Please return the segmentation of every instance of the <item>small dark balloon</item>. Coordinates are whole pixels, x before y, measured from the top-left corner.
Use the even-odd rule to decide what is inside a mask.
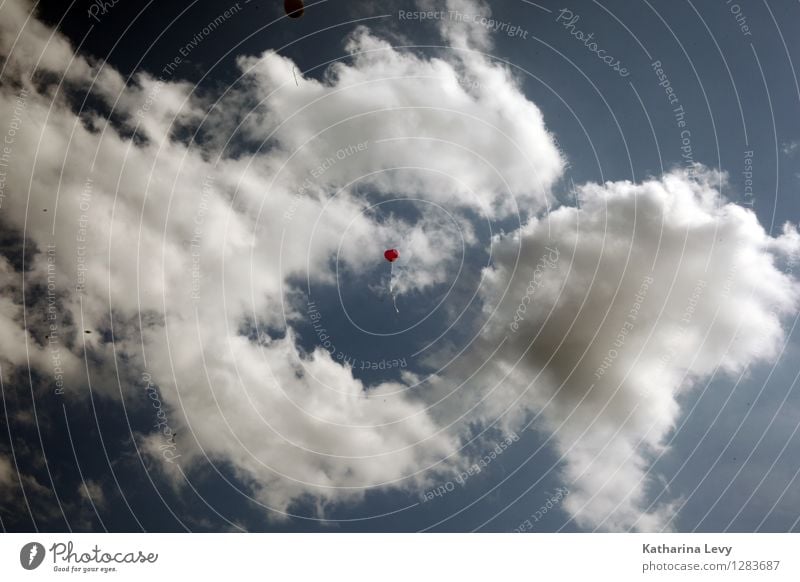
[[[292,18],[299,18],[303,16],[304,12],[304,4],[302,0],[284,0],[284,8],[287,15]]]

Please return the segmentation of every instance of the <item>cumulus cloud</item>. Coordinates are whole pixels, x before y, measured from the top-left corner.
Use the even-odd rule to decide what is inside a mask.
[[[441,204],[467,205],[491,217],[514,215],[522,205],[529,211],[546,207],[548,191],[561,172],[564,164],[543,123],[541,111],[516,88],[509,72],[478,55],[455,55],[453,62],[396,51],[391,45],[361,26],[350,36],[345,48],[351,59],[334,63],[326,72],[324,82],[306,78],[296,88],[291,77],[293,62],[270,51],[257,57],[240,57],[239,66],[248,77],[247,95],[237,95],[240,102],[252,104],[254,109],[243,121],[243,133],[260,141],[268,135],[292,156],[290,164],[316,167],[342,144],[351,144],[354,136],[369,146],[363,151],[350,157],[347,164],[332,164],[322,177],[322,185],[343,184],[354,178],[384,194],[421,198]],[[470,89],[476,84],[482,87],[477,92]],[[477,132],[483,139],[474,140]]]
[[[189,83],[142,72],[127,81],[112,68],[75,53],[65,38],[29,16],[31,4],[15,0],[1,8],[7,79],[0,101],[1,118],[17,127],[1,219],[37,246],[23,274],[3,263],[3,277],[53,286],[57,333],[69,398],[81,397],[87,382],[81,360],[89,357],[94,387],[112,398],[122,390],[161,403],[154,413],[155,431],[141,436],[141,445],[176,479],[174,463],[206,458],[230,465],[266,504],[280,513],[305,495],[329,501],[354,498],[370,487],[419,483],[429,467],[457,463],[457,438],[434,424],[421,401],[388,382],[366,388],[323,350],[301,356],[289,327],[283,337],[241,335],[243,327],[282,328],[292,313],[284,295],[288,278],[303,274],[322,282],[334,281],[333,258],[338,257],[356,273],[366,268],[362,243],[402,235],[414,264],[398,264],[400,293],[441,283],[475,239],[467,221],[426,213],[415,224],[400,216],[379,224],[369,211],[373,197],[422,198],[456,213],[467,207],[491,217],[512,215],[521,200],[529,210],[541,207],[563,164],[537,108],[513,87],[503,92],[469,92],[462,79],[472,65],[400,52],[361,27],[346,40],[348,59],[330,67],[320,81],[308,76],[294,85],[291,61],[272,52],[238,58],[243,77],[222,102],[211,103],[195,96]],[[21,301],[2,300],[3,355],[13,364],[54,372],[49,344],[46,295],[26,305],[33,315],[23,330]],[[95,111],[76,111],[67,93],[89,89],[112,112],[109,119]],[[192,147],[175,136],[183,128],[200,130]],[[486,75],[493,65],[475,59],[476,75]],[[392,392],[390,408],[378,406],[375,399]],[[460,250],[444,232],[458,228]],[[240,119],[231,113],[252,104],[254,108]],[[33,81],[35,65],[51,75]],[[501,86],[508,72],[496,69],[496,83]],[[174,449],[164,446],[165,428]],[[235,136],[227,144],[217,136]],[[240,155],[243,142],[251,155]],[[145,393],[141,373],[148,373]]]
[[[676,423],[679,412],[678,395],[717,372],[738,375],[754,364],[774,359],[783,338],[782,318],[798,309],[798,282],[781,271],[776,264],[798,250],[797,229],[789,224],[776,239],[766,234],[753,212],[726,201],[712,185],[720,178],[698,166],[693,172],[676,170],[640,184],[617,182],[583,185],[579,190],[580,206],[560,208],[517,231],[494,239],[494,265],[485,272],[485,310],[492,313],[468,371],[484,366],[475,379],[474,403],[491,387],[493,396],[481,403],[483,417],[515,427],[533,416],[532,426],[551,437],[563,461],[561,472],[571,487],[565,506],[580,526],[651,531],[662,527],[671,513],[669,504],[646,511],[649,487],[655,485],[647,469],[654,454],[663,451],[665,438]]]
[[[548,435],[563,458],[562,474],[572,490],[565,507],[583,527],[657,529],[669,506],[647,511],[648,463],[678,418],[677,396],[718,369],[732,375],[774,356],[782,334],[781,317],[797,308],[797,283],[780,272],[776,262],[798,250],[798,233],[789,225],[780,237],[768,237],[752,213],[722,199],[707,171],[677,172],[639,184],[619,182],[581,186],[581,205],[544,212],[565,166],[538,108],[525,97],[511,71],[478,52],[492,44],[487,29],[443,21],[441,35],[458,50],[433,58],[398,50],[367,28],[356,28],[345,40],[345,59],[294,84],[292,61],[271,51],[236,60],[242,77],[219,102],[196,96],[190,83],[140,72],[127,83],[117,72],[74,53],[67,40],[33,19],[24,24],[31,4],[15,0],[0,7],[0,39],[9,81],[0,88],[0,128],[18,124],[0,218],[38,247],[23,272],[0,260],[0,284],[14,292],[0,303],[0,352],[8,363],[52,372],[52,356],[45,351],[47,285],[55,281],[68,398],[81,398],[87,382],[82,360],[91,357],[93,386],[110,398],[122,390],[152,404],[154,430],[136,437],[139,444],[179,487],[183,472],[207,460],[230,467],[260,502],[280,518],[299,500],[313,500],[323,513],[326,503],[360,500],[367,488],[418,489],[436,474],[464,465],[460,445],[475,425],[516,432],[533,417],[533,427]],[[476,342],[453,363],[442,352],[427,361],[445,365],[420,391],[407,391],[415,375],[367,387],[326,351],[298,349],[290,280],[297,277],[335,284],[338,263],[357,277],[372,265],[364,248],[405,245],[396,273],[399,292],[417,291],[450,281],[477,239],[468,216],[508,220],[520,213],[525,226],[492,240],[492,264],[481,277],[482,318]],[[39,68],[58,75],[71,90],[88,90],[113,111],[113,123],[96,112],[79,112],[55,83],[30,78],[40,54]],[[392,211],[381,221],[373,208],[395,199],[421,199],[418,218]],[[21,277],[43,290],[30,304],[27,330],[21,321]],[[487,6],[460,0],[449,8],[489,15]]]

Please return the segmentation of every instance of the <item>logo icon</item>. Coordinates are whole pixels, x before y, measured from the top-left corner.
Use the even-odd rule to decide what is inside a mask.
[[[45,549],[43,545],[37,542],[29,542],[23,546],[20,552],[20,562],[23,568],[27,570],[33,570],[40,566],[45,557]]]

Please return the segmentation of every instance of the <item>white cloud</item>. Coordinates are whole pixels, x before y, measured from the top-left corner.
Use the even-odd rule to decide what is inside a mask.
[[[723,199],[712,186],[715,177],[699,168],[694,178],[679,170],[638,185],[623,181],[580,187],[581,208],[563,207],[515,232],[495,239],[493,268],[486,271],[486,312],[496,309],[475,352],[462,360],[472,362],[463,375],[487,363],[470,385],[475,387],[469,405],[493,391],[480,408],[486,423],[502,417],[503,424],[517,427],[528,415],[537,414],[533,427],[551,435],[563,460],[562,472],[572,491],[564,504],[581,526],[618,530],[634,527],[647,531],[660,528],[671,514],[669,504],[647,512],[649,460],[660,450],[679,416],[678,396],[716,371],[739,375],[749,366],[775,358],[783,334],[781,318],[797,310],[798,282],[776,268],[776,259],[798,250],[797,231],[789,225],[778,239],[766,234],[753,213]],[[550,260],[544,268],[534,269],[541,256]],[[511,328],[516,313],[518,331]]]
[[[357,275],[372,264],[364,252],[377,246],[377,258],[399,232],[404,244],[398,264],[398,290],[409,291],[449,281],[460,263],[459,230],[468,248],[477,240],[462,211],[466,208],[493,218],[540,214],[564,164],[536,106],[525,98],[510,71],[476,52],[460,51],[437,60],[399,51],[362,27],[345,44],[350,58],[329,68],[322,81],[307,77],[294,84],[291,61],[272,52],[237,59],[244,79],[204,118],[209,103],[192,95],[192,86],[139,74],[126,86],[117,72],[74,55],[64,38],[31,19],[14,48],[4,40],[9,76],[29,87],[7,183],[1,218],[43,247],[54,243],[61,314],[70,312],[76,324],[62,323],[70,398],[80,396],[84,340],[93,358],[93,386],[113,397],[121,388],[149,403],[138,372],[148,364],[182,467],[206,457],[231,467],[260,501],[282,513],[309,496],[319,505],[361,498],[368,487],[417,488],[437,473],[460,465],[459,441],[469,420],[516,430],[534,413],[536,428],[553,435],[556,449],[564,456],[563,476],[572,484],[566,507],[584,527],[657,529],[668,506],[645,514],[648,459],[660,449],[679,412],[676,395],[719,368],[731,374],[773,357],[782,331],[779,317],[797,308],[797,284],[778,271],[775,256],[797,253],[798,234],[790,227],[777,239],[766,235],[753,214],[721,199],[702,170],[694,181],[679,171],[638,185],[625,182],[583,186],[581,208],[562,207],[493,242],[493,267],[484,273],[482,292],[488,323],[473,349],[412,396],[401,383],[385,382],[368,390],[324,350],[302,358],[290,326],[284,338],[253,342],[239,334],[244,324],[279,327],[292,318],[287,278],[308,275],[316,282],[335,282],[332,260],[337,257]],[[43,51],[42,67],[63,75],[71,88],[93,88],[127,125],[123,131],[94,114],[78,118],[52,84],[37,89],[24,79]],[[19,304],[5,300],[0,305],[0,353],[12,363],[51,370],[45,349],[21,327]],[[456,218],[429,212],[416,224],[398,215],[380,223],[369,210],[370,201],[414,197],[443,206]],[[557,265],[545,269],[515,333],[508,328],[546,246],[559,250]],[[594,377],[624,324],[644,278],[654,278],[622,346],[600,378]],[[15,38],[30,6],[18,0],[0,7],[0,39]],[[443,23],[444,38],[461,46],[489,47],[487,30]],[[165,435],[153,432],[139,440],[179,487],[181,475],[161,454]],[[172,137],[175,125],[192,127],[203,119],[205,145],[189,147]],[[11,83],[0,88],[0,130],[14,115],[16,92]],[[47,260],[39,253],[26,280],[46,284]],[[705,282],[687,326],[680,324],[700,280]],[[459,382],[482,363],[508,335],[502,347],[464,388]],[[3,285],[18,286],[19,274],[2,262]],[[113,319],[114,345],[82,329],[109,330]],[[241,121],[233,150],[220,150]],[[462,2],[448,5],[483,13],[487,8]],[[336,152],[360,143],[367,147],[339,158]],[[138,123],[144,142],[124,137]],[[86,265],[85,295],[74,292],[83,274]]]
[[[87,478],[78,488],[78,495],[88,503],[92,504],[96,510],[105,509],[107,502],[102,486],[98,482],[88,479]]]
[[[784,142],[781,146],[781,150],[783,154],[788,156],[792,156],[800,145],[800,142],[796,141],[797,140],[793,140],[788,142]]]
[[[9,512],[22,510],[18,494],[20,485],[24,488],[26,495],[36,498],[37,503],[48,504],[48,497],[53,494],[48,488],[44,486],[32,475],[17,471],[12,462],[11,456],[0,454],[0,502],[6,504],[13,503],[13,507],[8,507]],[[46,510],[49,515],[55,515],[58,510],[54,507],[47,507]]]
[[[175,439],[182,463],[205,457],[230,465],[264,502],[281,512],[307,494],[327,502],[358,498],[368,486],[407,487],[429,478],[426,469],[458,464],[457,437],[436,427],[421,401],[391,382],[370,388],[369,397],[350,371],[319,350],[301,362],[292,334],[257,345],[238,334],[244,322],[280,327],[283,323],[285,280],[290,276],[308,274],[318,281],[334,281],[329,260],[337,255],[357,272],[366,267],[363,243],[390,240],[389,227],[399,229],[407,245],[402,256],[417,256],[413,264],[398,264],[400,292],[440,283],[461,255],[441,227],[460,228],[466,244],[474,244],[474,235],[462,217],[450,224],[440,215],[427,215],[414,226],[399,218],[380,224],[366,211],[368,204],[348,183],[361,179],[363,189],[400,198],[434,191],[433,201],[450,208],[477,207],[492,215],[512,211],[511,194],[537,205],[562,164],[545,131],[538,110],[518,93],[507,93],[508,107],[471,96],[459,85],[453,65],[398,52],[360,28],[349,39],[352,62],[335,66],[324,83],[308,79],[269,94],[290,79],[292,63],[272,53],[239,59],[247,81],[206,120],[211,135],[231,135],[227,108],[270,97],[242,126],[248,139],[266,140],[275,119],[287,119],[270,141],[270,149],[247,158],[218,156],[217,143],[191,149],[171,136],[174,127],[195,124],[207,104],[191,95],[192,86],[139,74],[127,86],[108,65],[101,69],[71,50],[58,32],[51,35],[59,50],[42,64],[74,90],[89,88],[113,109],[125,131],[90,112],[77,117],[63,95],[47,82],[36,88],[25,80],[39,53],[50,51],[50,31],[34,20],[8,55],[9,70],[28,89],[23,110],[15,110],[16,93],[5,85],[0,103],[3,120],[20,117],[2,220],[21,230],[42,249],[52,244],[59,303],[60,329],[62,351],[71,364],[66,382],[69,398],[79,396],[86,382],[83,371],[84,344],[90,355],[94,390],[116,397],[120,388],[149,402],[137,369],[149,371]],[[17,347],[6,355],[13,364],[41,368],[48,377],[53,372],[41,341],[22,331],[18,305],[8,304],[3,310],[4,342]],[[18,36],[28,5],[17,1],[4,6],[3,36]],[[48,256],[39,253],[25,276],[29,283],[47,283]],[[144,437],[143,446],[160,461],[161,434]],[[362,142],[368,147],[339,160],[337,151]],[[488,137],[470,153],[476,127]],[[133,126],[146,140],[131,141],[126,135]],[[114,344],[106,343],[99,332],[113,328]],[[429,111],[431,99],[448,111]],[[28,329],[47,324],[33,318]],[[333,156],[321,174],[311,174]],[[307,177],[313,184],[298,195]],[[393,111],[360,115],[389,107]],[[519,165],[527,157],[536,164]]]
[[[15,478],[16,472],[14,471],[9,458],[4,455],[0,455],[0,492],[12,486]]]
[[[292,62],[269,51],[259,57],[239,58],[239,65],[252,83],[247,86],[248,95],[239,99],[250,104],[255,97],[266,99],[243,123],[246,133],[260,140],[271,134],[284,150],[293,154],[292,163],[295,167],[312,169],[338,149],[357,141],[370,144],[365,151],[331,167],[323,176],[325,185],[342,184],[356,178],[385,195],[419,197],[444,205],[465,205],[490,216],[514,215],[520,206],[531,212],[545,207],[548,191],[563,169],[563,161],[544,125],[540,110],[520,93],[509,72],[478,54],[456,55],[454,63],[397,51],[362,27],[353,32],[346,46],[351,62],[337,62],[327,71],[325,83],[305,78],[298,88],[291,79]],[[479,91],[469,91],[464,79],[471,78],[482,87]]]

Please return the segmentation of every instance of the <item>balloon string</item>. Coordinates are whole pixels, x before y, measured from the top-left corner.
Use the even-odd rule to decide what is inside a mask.
[[[398,315],[399,311],[396,304],[396,296],[393,289],[393,262],[390,262],[390,279],[389,283],[390,289],[390,293],[392,297],[395,310]]]

